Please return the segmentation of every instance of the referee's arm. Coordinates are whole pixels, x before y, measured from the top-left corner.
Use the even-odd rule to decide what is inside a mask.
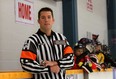
[[[21,55],[20,61],[22,68],[26,71],[28,71],[34,73],[38,73],[42,72],[40,73],[45,73],[50,71],[49,67],[45,67],[41,65],[34,59],[29,58],[25,57],[25,58],[22,56]],[[25,53],[29,53],[29,51],[25,51]],[[22,52],[24,52],[23,50]],[[28,56],[27,54],[26,56]],[[31,54],[31,56],[32,56],[32,55]]]
[[[64,54],[63,58],[57,61],[58,64],[61,69],[71,69],[69,68],[73,67],[74,63],[74,56],[72,48],[68,45],[69,46],[66,46],[64,50]]]
[[[21,53],[20,60],[21,65],[24,70],[27,71],[34,73],[41,73],[39,72],[43,73],[48,72],[50,71],[49,67],[45,67],[41,65],[41,64],[36,61],[37,57],[36,51],[36,47],[34,43],[32,41],[28,40],[25,42],[25,43]]]

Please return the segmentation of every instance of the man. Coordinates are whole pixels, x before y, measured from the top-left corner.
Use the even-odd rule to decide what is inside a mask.
[[[29,37],[27,41],[25,43],[23,47],[20,59],[21,65],[24,70],[34,73],[34,79],[65,79],[65,71],[66,69],[70,69],[73,65],[74,64],[73,60],[73,51],[65,37],[61,34],[57,33],[53,31],[52,30],[52,26],[54,22],[53,12],[50,8],[46,7],[45,7],[41,9],[40,10],[38,13],[38,23],[40,24],[40,28],[37,33],[36,33]]]

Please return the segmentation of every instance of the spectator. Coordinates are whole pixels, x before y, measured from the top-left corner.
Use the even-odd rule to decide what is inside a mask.
[[[102,49],[102,44],[98,41],[96,41],[95,46],[95,53],[98,59],[98,62],[101,66],[103,69],[105,67],[104,62],[105,57],[104,56]]]
[[[74,59],[75,63],[73,68],[71,69],[83,69],[87,72],[89,73],[93,72],[92,67],[91,69],[92,65],[92,64],[88,55],[88,51],[85,51],[85,47],[81,44],[77,44],[79,45],[75,45],[74,50],[74,56],[75,54]]]

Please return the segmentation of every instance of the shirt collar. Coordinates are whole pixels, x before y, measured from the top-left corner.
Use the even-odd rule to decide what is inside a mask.
[[[37,32],[38,35],[47,35],[39,29]],[[50,36],[53,36],[55,33],[56,32],[52,31]]]

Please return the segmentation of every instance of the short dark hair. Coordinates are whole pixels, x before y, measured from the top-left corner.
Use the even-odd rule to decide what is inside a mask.
[[[43,11],[50,11],[52,15],[52,17],[54,17],[53,14],[53,12],[51,8],[47,7],[44,7],[40,9],[38,13],[38,19],[40,19],[40,13]]]

